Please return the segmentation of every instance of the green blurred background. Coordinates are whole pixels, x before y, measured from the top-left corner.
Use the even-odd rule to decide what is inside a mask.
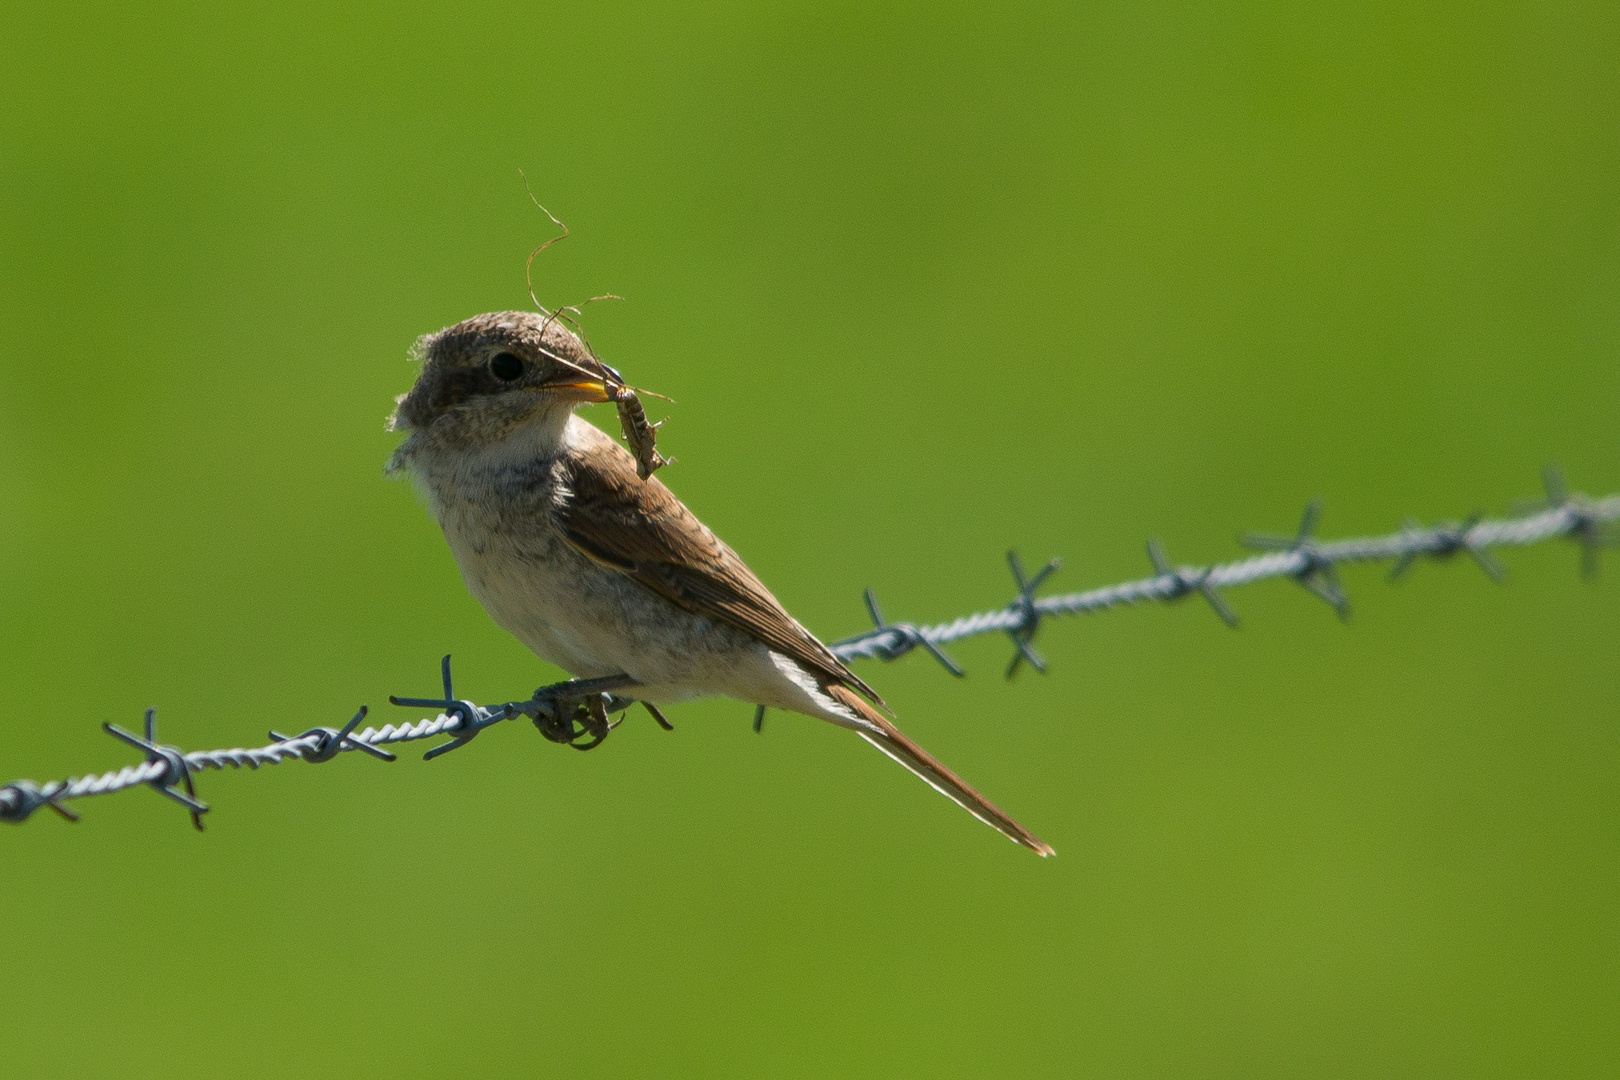
[[[387,722],[416,718],[384,698],[433,691],[439,655],[454,652],[463,693],[502,700],[558,676],[488,622],[410,489],[382,479],[391,397],[409,387],[412,338],[480,311],[525,305],[523,257],[552,230],[525,197],[518,169],[575,233],[535,265],[542,301],[628,296],[587,313],[600,352],[638,383],[671,395],[666,481],[743,554],[808,626],[831,638],[862,628],[861,587],[874,585],[892,617],[930,621],[1006,602],[1005,548],[1068,559],[1054,589],[1141,575],[1148,534],[1184,561],[1228,556],[1241,529],[1289,530],[1309,496],[1326,496],[1328,536],[1504,508],[1554,459],[1588,492],[1620,489],[1620,7],[1584,4],[845,6],[299,5],[8,5],[0,47],[0,667],[8,694],[0,777],[54,778],[133,760],[97,727],[159,705],[160,734],[187,747],[228,746],[344,719],[364,700]],[[714,701],[673,709],[674,735],[635,718],[595,754],[571,754],[512,724],[434,764],[358,760],[202,777],[209,832],[147,791],[83,802],[78,827],[45,815],[2,834],[0,1072],[7,1076],[1611,1076],[1620,1046],[1620,699],[1617,586],[1581,584],[1567,544],[1510,552],[1506,589],[1464,564],[1420,568],[1396,589],[1353,569],[1350,626],[1287,582],[1231,593],[1246,623],[1234,634],[1196,605],[1117,612],[1044,629],[1051,674],[1004,683],[1005,639],[956,646],[971,676],[955,682],[924,656],[861,666],[915,736],[1059,849],[1045,862],[999,838],[845,733],[780,714],[755,738],[747,705]]]

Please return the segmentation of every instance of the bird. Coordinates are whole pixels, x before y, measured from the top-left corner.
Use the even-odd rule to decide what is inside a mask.
[[[782,606],[745,562],[690,511],[659,478],[638,471],[636,458],[613,437],[575,413],[579,405],[610,401],[624,383],[574,330],[549,313],[517,310],[477,315],[419,339],[411,352],[421,365],[412,389],[398,398],[389,428],[406,434],[389,459],[387,473],[409,476],[444,534],[468,589],[496,623],[538,656],[592,686],[613,686],[652,709],[701,697],[719,696],[817,718],[853,731],[989,826],[1044,857],[1054,850],[901,732],[882,698]]]

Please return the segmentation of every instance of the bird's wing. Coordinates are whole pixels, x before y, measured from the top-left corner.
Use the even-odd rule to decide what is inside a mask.
[[[567,494],[553,501],[552,518],[565,538],[587,556],[621,572],[684,609],[730,624],[814,673],[853,688],[881,705],[881,698],[787,612],[735,552],[702,523],[657,478],[639,479],[632,456],[606,435],[570,452],[559,464]]]

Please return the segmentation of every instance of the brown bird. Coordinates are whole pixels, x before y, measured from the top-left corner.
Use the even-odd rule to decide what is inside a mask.
[[[389,473],[409,472],[444,532],[469,589],[497,623],[542,658],[583,679],[603,679],[655,707],[701,696],[720,696],[809,715],[853,730],[979,819],[1044,856],[1054,851],[903,734],[886,715],[883,700],[782,607],[745,563],[654,477],[640,478],[634,458],[615,439],[573,413],[578,404],[608,401],[619,380],[568,327],[539,313],[512,311],[477,316],[419,340],[415,351],[423,366],[412,390],[400,399],[391,427],[409,432],[390,460]]]

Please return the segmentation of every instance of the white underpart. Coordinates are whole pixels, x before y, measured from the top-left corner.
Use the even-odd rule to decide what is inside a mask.
[[[767,654],[778,676],[788,682],[799,692],[798,701],[789,700],[777,706],[814,716],[862,732],[880,730],[825,692],[820,679],[783,654],[766,649]],[[776,691],[779,698],[792,696],[782,695],[779,681],[772,679],[773,686],[760,688]]]

